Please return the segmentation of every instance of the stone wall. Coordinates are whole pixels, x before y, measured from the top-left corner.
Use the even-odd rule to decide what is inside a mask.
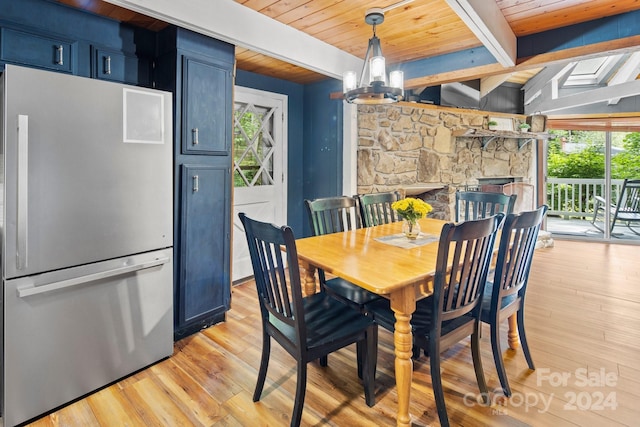
[[[470,185],[477,185],[477,179],[485,177],[522,177],[525,183],[534,184],[535,165],[534,144],[529,143],[518,149],[518,139],[506,138],[497,138],[481,149],[481,138],[453,136],[454,130],[487,129],[488,115],[508,117],[524,120],[524,116],[511,116],[502,114],[409,103],[401,103],[392,105],[358,106],[358,145],[357,176],[358,194],[399,190],[420,184],[442,184],[443,188],[425,193],[419,196],[434,206],[432,217],[449,220],[453,218],[456,189]]]

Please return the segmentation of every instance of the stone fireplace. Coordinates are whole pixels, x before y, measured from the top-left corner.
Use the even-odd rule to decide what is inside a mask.
[[[534,143],[519,146],[518,140],[511,138],[495,138],[487,143],[474,136],[454,136],[454,132],[469,129],[486,129],[487,118],[498,114],[493,113],[403,102],[389,106],[370,106],[362,105],[358,107],[358,193],[366,193],[399,190],[408,196],[419,197],[432,204],[434,210],[431,216],[441,219],[452,220],[455,206],[455,191],[466,186],[495,185],[480,182],[490,179],[514,178],[513,182],[498,183],[505,192],[508,184],[518,184],[521,188],[511,187],[508,191],[524,191],[531,189],[532,198],[535,169]],[[503,115],[523,120],[524,116]]]

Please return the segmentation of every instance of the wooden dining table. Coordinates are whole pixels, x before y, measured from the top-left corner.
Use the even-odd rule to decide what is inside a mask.
[[[416,308],[416,301],[432,294],[439,239],[442,228],[446,221],[428,218],[420,219],[421,235],[416,242],[402,242],[401,230],[403,222],[398,222],[366,228],[305,238],[297,239],[296,244],[304,294],[309,295],[317,292],[316,271],[319,267],[327,273],[343,278],[360,287],[389,299],[396,318],[394,338],[396,387],[398,396],[397,425],[405,427],[411,424],[409,409],[413,367],[412,358],[412,333],[410,324],[411,316]],[[514,315],[509,324],[509,344],[514,349],[518,341],[517,329]],[[408,247],[394,246],[391,242],[398,242]]]

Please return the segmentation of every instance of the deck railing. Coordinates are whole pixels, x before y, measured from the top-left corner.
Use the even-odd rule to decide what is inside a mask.
[[[562,216],[566,218],[574,218],[589,219],[593,216],[594,202],[594,195],[604,197],[604,179],[568,178],[547,178],[547,203],[549,207],[548,215]],[[616,200],[622,186],[624,180],[620,179],[612,179],[612,200]]]

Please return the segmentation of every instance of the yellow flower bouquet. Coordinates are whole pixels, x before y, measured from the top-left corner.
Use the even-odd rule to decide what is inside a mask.
[[[432,206],[428,203],[420,199],[408,197],[409,198],[402,199],[392,203],[391,207],[404,219],[415,224],[417,220],[424,217],[433,210]]]
[[[423,200],[409,197],[392,203],[391,207],[404,219],[403,232],[408,239],[415,240],[420,234],[420,227],[417,221],[425,216],[433,210],[432,206]]]

